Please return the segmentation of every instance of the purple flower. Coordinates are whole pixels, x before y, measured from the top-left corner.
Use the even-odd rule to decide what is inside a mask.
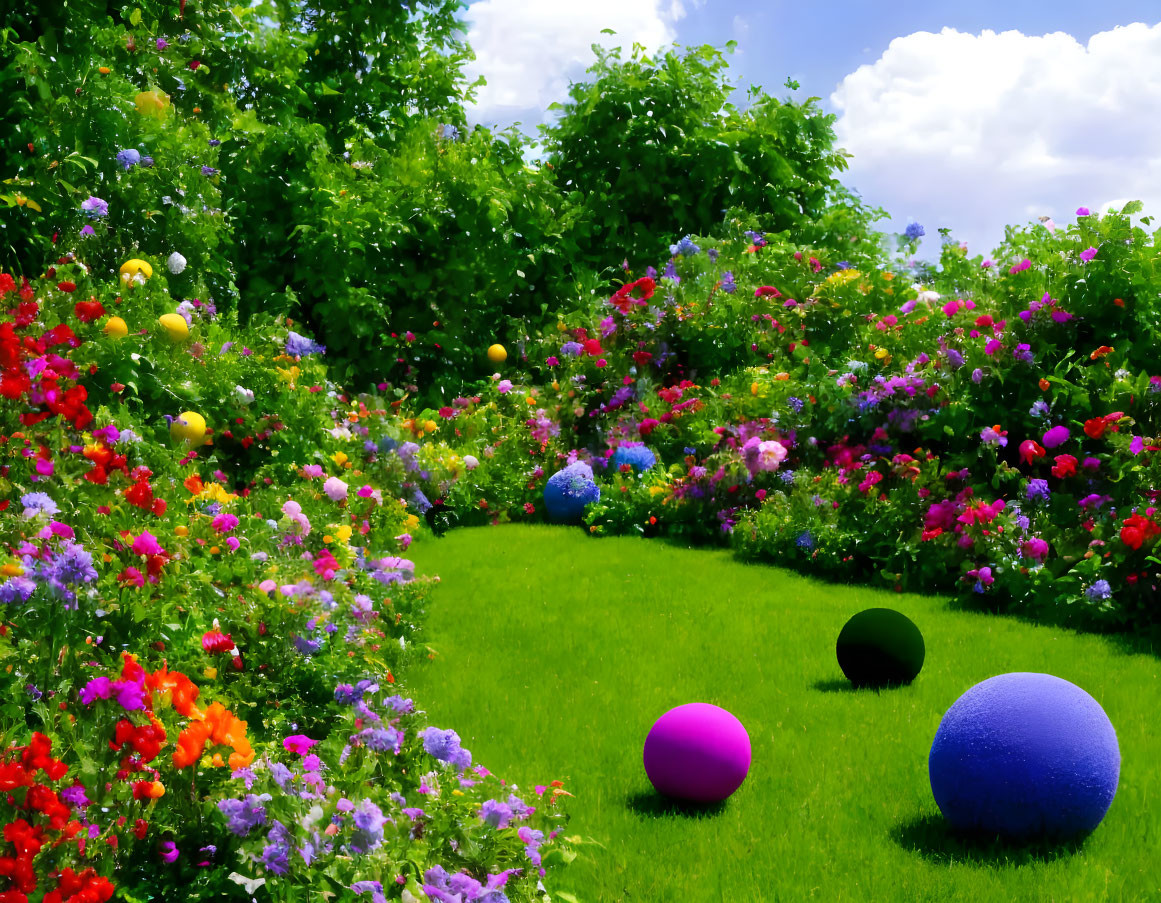
[[[29,599],[36,587],[35,581],[25,576],[10,577],[0,585],[0,603],[5,604],[23,603]]]
[[[1051,495],[1047,480],[1035,478],[1029,481],[1026,490],[1026,497],[1029,501],[1038,499],[1047,500]]]
[[[168,864],[172,864],[180,857],[180,851],[173,841],[167,841],[163,843],[159,856]]]
[[[298,357],[303,357],[315,354],[325,354],[325,347],[312,340],[293,331],[289,331],[286,343],[286,354]]]
[[[1090,262],[1097,254],[1097,249],[1094,247],[1090,247],[1081,252],[1079,256],[1081,261],[1084,263]]]
[[[23,516],[28,519],[43,514],[51,517],[59,512],[59,508],[53,499],[47,494],[43,492],[30,492],[21,497],[21,503],[24,507]]]
[[[95,231],[91,225],[86,224],[80,231],[80,235],[85,237],[90,236],[95,234]]]
[[[360,895],[368,893],[372,894],[372,903],[386,903],[386,899],[381,882],[372,880],[358,881],[351,885],[351,889],[353,893]]]
[[[910,241],[916,241],[925,235],[925,229],[919,222],[912,222],[907,225],[904,235]]]
[[[1013,353],[1014,359],[1026,363],[1030,364],[1034,362],[1034,356],[1028,343],[1019,343]]]
[[[1076,216],[1080,217],[1083,216],[1087,216],[1091,215],[1091,211],[1087,207],[1081,206],[1076,211]]]
[[[736,292],[737,287],[735,281],[734,275],[730,270],[723,273],[721,280],[721,289],[728,294],[732,294]]]
[[[1043,446],[1048,449],[1055,448],[1067,442],[1070,438],[1070,432],[1067,427],[1059,425],[1049,429],[1043,434],[1042,441]]]
[[[583,346],[579,343],[572,341],[570,341],[563,344],[560,349],[561,356],[579,356],[583,350]]]
[[[1085,590],[1085,596],[1091,601],[1102,601],[1110,598],[1112,594],[1111,586],[1107,580],[1101,579],[1096,581]]]
[[[456,766],[462,769],[469,767],[471,763],[471,756],[470,752],[462,748],[460,738],[454,730],[443,730],[433,727],[427,727],[421,734],[425,751],[430,755],[439,760]]]
[[[81,210],[88,216],[93,219],[108,215],[108,203],[104,200],[95,196],[91,196],[81,203]]]
[[[1079,500],[1078,506],[1085,510],[1098,510],[1107,502],[1111,501],[1111,497],[1094,493]]]
[[[376,804],[368,799],[364,799],[352,815],[356,830],[351,843],[351,848],[359,853],[366,853],[378,846],[383,841],[383,830],[386,820],[382,812]]]
[[[141,162],[141,153],[135,149],[130,148],[119,151],[116,155],[116,162],[126,171]]]
[[[220,800],[217,807],[227,818],[227,829],[237,836],[244,837],[255,827],[266,824],[266,810],[262,804],[273,799],[269,794],[256,795],[248,794],[242,800],[230,798]]]
[[[218,170],[215,169],[207,165],[203,165],[201,168],[201,172],[203,176],[210,177],[214,176],[218,174]]]
[[[1129,450],[1135,456],[1140,454],[1144,449],[1144,442],[1142,436],[1133,436],[1130,443]]]
[[[163,38],[160,37],[156,39],[156,47],[158,51],[162,51],[166,49],[170,44]]]
[[[974,383],[978,384],[982,382],[984,375],[983,369],[977,368],[972,371],[971,378]]]
[[[496,800],[487,800],[482,807],[480,815],[483,822],[497,829],[507,828],[513,817],[513,811],[509,806]]]
[[[60,798],[75,809],[83,809],[92,803],[87,797],[83,785],[79,784],[73,786],[66,788],[60,792]]]

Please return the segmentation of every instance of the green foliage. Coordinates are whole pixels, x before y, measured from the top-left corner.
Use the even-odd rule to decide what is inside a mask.
[[[825,212],[837,173],[846,168],[845,155],[834,149],[833,117],[822,113],[813,97],[803,102],[777,100],[752,87],[741,108],[728,100],[734,89],[726,78],[728,63],[722,52],[710,46],[662,51],[651,57],[638,44],[626,59],[619,51],[594,47],[597,57],[587,80],[573,85],[558,121],[542,130],[549,161],[562,190],[573,193],[587,212],[587,233],[577,239],[581,252],[594,268],[609,260],[608,248],[619,248],[641,266],[663,258],[669,234],[714,234],[729,212],[743,211],[755,217],[764,231],[782,231],[815,220]]]

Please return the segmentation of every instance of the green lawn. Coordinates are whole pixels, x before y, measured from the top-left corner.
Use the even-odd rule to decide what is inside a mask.
[[[434,663],[414,670],[409,683],[438,726],[456,728],[476,760],[524,788],[561,778],[572,793],[570,832],[597,840],[565,871],[559,885],[587,901],[844,901],[927,900],[1002,901],[1161,900],[1161,732],[1157,731],[1161,667],[1156,656],[1127,654],[1107,639],[947,608],[946,600],[815,582],[778,569],[739,563],[726,551],[681,549],[661,542],[629,538],[590,539],[581,529],[508,526],[458,530],[414,548],[419,571],[440,574],[443,583],[432,596],[426,640],[439,653]],[[945,832],[927,778],[927,755],[941,716],[963,691],[987,677],[1010,671],[1044,671],[1075,682],[1101,702],[1117,731],[1123,759],[1119,791],[1105,822],[1080,846],[1018,850],[963,842]],[[754,753],[750,774],[740,790],[717,811],[690,813],[664,804],[651,792],[640,754],[652,722],[672,706],[693,701],[711,702],[734,712],[749,732]],[[926,640],[927,662],[913,686],[881,692],[849,690],[835,660],[834,641],[848,616],[873,605],[897,608],[917,623]]]

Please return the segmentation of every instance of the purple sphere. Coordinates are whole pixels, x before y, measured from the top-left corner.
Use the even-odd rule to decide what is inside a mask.
[[[739,720],[729,712],[712,704],[690,703],[669,710],[656,721],[644,743],[644,766],[649,779],[658,793],[678,799],[699,802],[720,802],[733,794],[746,778],[751,760],[751,748],[748,734]]]
[[[1119,780],[1120,756],[1115,730],[1100,705],[1085,691],[1062,678],[1040,673],[1008,673],[985,680],[965,692],[944,715],[930,751],[929,769],[932,792],[941,811],[954,828],[1020,839],[1075,836],[1089,832],[1100,823],[1113,801]]]

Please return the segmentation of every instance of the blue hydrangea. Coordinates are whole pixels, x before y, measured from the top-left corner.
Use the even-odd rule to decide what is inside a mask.
[[[670,246],[670,255],[675,256],[680,255],[690,257],[699,253],[700,249],[693,241],[691,237],[687,235],[679,240],[679,242]]]
[[[651,469],[656,463],[656,456],[649,448],[639,443],[625,443],[616,449],[611,460],[613,470],[619,469],[623,465],[628,465],[638,472],[643,472]]]
[[[429,727],[422,732],[422,738],[425,751],[430,755],[439,760],[456,766],[462,769],[469,767],[471,763],[471,756],[470,752],[462,748],[459,736],[453,729],[443,730],[433,727]]]
[[[43,492],[31,492],[22,496],[20,500],[25,509],[23,513],[26,518],[34,517],[40,514],[51,516],[59,513],[59,507],[49,495]]]
[[[219,801],[218,808],[227,818],[227,829],[237,836],[244,837],[255,827],[266,824],[266,811],[263,803],[273,799],[269,794],[256,795],[248,793],[244,799],[237,799],[229,798]]]
[[[926,234],[923,226],[917,222],[910,222],[906,228],[905,233],[906,238],[911,241],[915,241],[922,237]]]
[[[1110,598],[1112,594],[1111,586],[1107,580],[1101,579],[1096,581],[1085,590],[1086,597],[1091,601],[1102,601]]]
[[[139,151],[132,148],[119,151],[116,155],[116,161],[123,169],[127,171],[141,162],[141,155]]]
[[[1047,500],[1051,494],[1047,480],[1037,478],[1029,480],[1026,490],[1026,496],[1029,501],[1038,499]]]

